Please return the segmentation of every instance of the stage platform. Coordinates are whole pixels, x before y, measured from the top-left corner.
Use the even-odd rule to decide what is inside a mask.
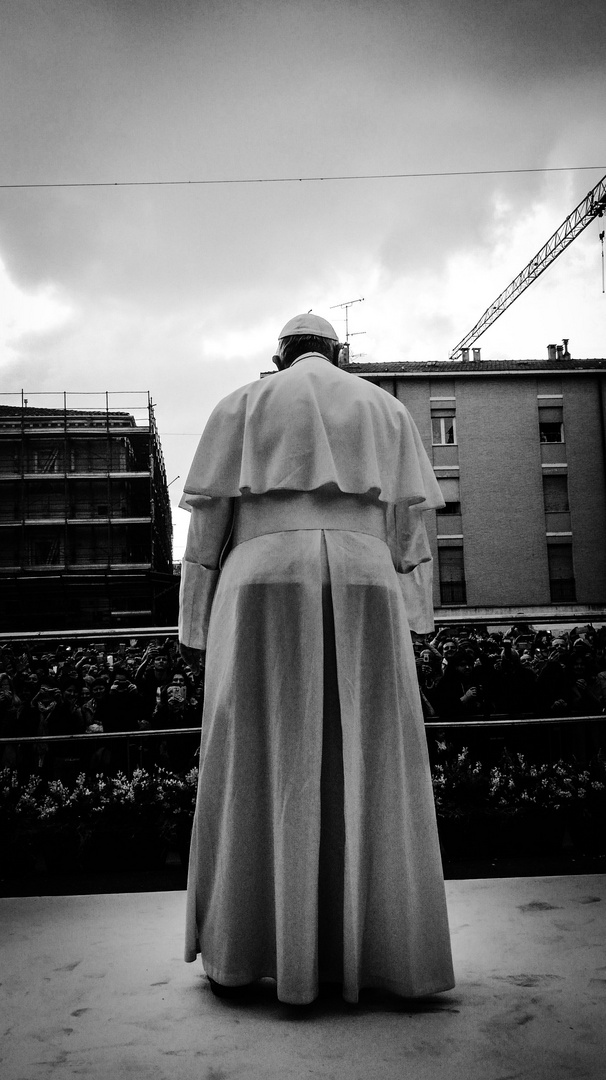
[[[277,1003],[273,983],[263,983],[256,995],[241,1003],[214,998],[199,961],[187,966],[182,959],[184,892],[165,892],[0,898],[1,947],[0,970],[1,1080],[60,1080],[71,1077],[99,1080],[317,1080],[597,1080],[606,1074],[606,875],[571,876],[447,881],[447,891],[457,985],[453,991],[416,1003],[368,992],[357,1006],[347,1006],[340,997],[321,998],[311,1006],[298,1008]]]

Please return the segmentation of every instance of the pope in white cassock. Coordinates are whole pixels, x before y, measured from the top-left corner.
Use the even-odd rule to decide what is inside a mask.
[[[301,1005],[317,998],[320,982],[340,982],[344,999],[356,1003],[361,987],[383,988],[409,998],[449,990],[454,984],[443,880],[425,736],[410,632],[432,629],[431,559],[422,512],[444,503],[417,429],[405,407],[392,395],[337,366],[338,335],[326,320],[310,314],[295,317],[281,330],[275,375],[243,386],[221,401],[210,417],[193,461],[181,503],[191,514],[181,585],[180,638],[184,655],[193,662],[207,651],[198,794],[189,865],[185,959],[192,962],[199,954],[216,993],[272,976],[280,1001]]]

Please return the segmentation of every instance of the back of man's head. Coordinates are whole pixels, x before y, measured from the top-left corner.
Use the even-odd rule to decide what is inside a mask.
[[[307,353],[314,352],[323,356],[333,364],[337,363],[340,346],[336,332],[328,321],[311,313],[296,316],[285,325],[279,335],[278,354],[274,357],[274,361],[281,370],[288,367],[299,357]]]

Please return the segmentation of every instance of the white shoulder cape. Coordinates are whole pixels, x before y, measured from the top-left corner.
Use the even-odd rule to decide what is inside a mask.
[[[368,494],[388,503],[418,504],[422,510],[443,506],[443,499],[428,458],[415,425],[405,406],[390,394],[360,378],[334,366],[318,354],[310,354],[290,368],[237,389],[217,404],[204,430],[185,485],[181,506],[186,509],[195,496],[239,497],[242,493],[260,494],[281,489],[308,491],[333,483],[344,493]]]

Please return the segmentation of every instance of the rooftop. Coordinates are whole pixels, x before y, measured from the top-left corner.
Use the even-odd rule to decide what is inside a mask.
[[[486,374],[528,374],[537,373],[558,375],[581,372],[606,372],[606,359],[569,359],[542,359],[443,361],[421,361],[382,363],[352,363],[345,365],[344,369],[354,374],[361,374],[434,375],[447,378],[452,375],[465,374],[481,375]]]
[[[0,423],[10,421],[14,423],[41,421],[42,426],[50,425],[57,426],[57,421],[63,422],[72,420],[78,423],[88,419],[96,426],[110,424],[114,426],[136,426],[135,417],[127,411],[116,410],[73,409],[21,406],[0,405]]]

